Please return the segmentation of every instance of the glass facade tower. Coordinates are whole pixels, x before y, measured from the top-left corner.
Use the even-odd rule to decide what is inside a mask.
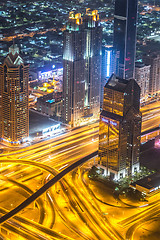
[[[114,23],[114,36],[113,45],[115,53],[115,59],[116,57],[115,63],[116,61],[115,71],[114,71],[116,75],[120,77],[125,79],[129,79],[134,78],[135,65],[136,43],[136,30],[137,16],[137,12],[138,0],[115,0],[115,4]]]
[[[15,44],[9,48],[9,53],[5,59],[3,64],[0,67],[0,141],[6,141],[13,144],[18,144],[29,136],[29,119],[28,96],[28,91],[29,69],[29,65],[24,65],[23,60],[19,54],[19,49]]]
[[[80,13],[75,14],[74,12],[70,12],[69,19],[64,36],[63,64],[64,71],[63,76],[63,108],[62,117],[64,122],[69,123],[73,127],[79,126],[84,124],[91,120],[95,120],[99,119],[100,105],[100,95],[101,73],[101,28],[99,25],[99,16],[97,10],[93,10],[87,9],[84,17],[82,18]]]
[[[106,84],[104,88],[104,94],[103,109],[100,116],[99,135],[99,155],[100,159],[99,162],[100,168],[104,169],[106,175],[110,175],[114,179],[118,179],[126,175],[131,174],[135,171],[138,171],[139,167],[140,138],[141,130],[141,114],[139,109],[140,107],[140,89],[138,85],[135,80],[127,80],[121,79],[113,74],[110,78]]]

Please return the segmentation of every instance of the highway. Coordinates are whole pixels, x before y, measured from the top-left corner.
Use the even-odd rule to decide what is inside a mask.
[[[87,172],[97,159],[93,160],[93,154],[91,160],[77,167],[79,159],[86,159],[87,156],[98,150],[98,131],[99,129],[98,122],[90,125],[75,129],[57,137],[45,140],[26,147],[22,149],[17,149],[11,152],[0,154],[0,197],[1,231],[0,236],[4,239],[73,239],[101,240],[114,239],[122,240],[133,239],[135,235],[137,240],[139,240],[141,236],[140,230],[144,222],[159,215],[159,194],[148,200],[147,204],[142,202],[135,203],[131,201],[128,202],[121,198],[117,199],[114,196],[113,191],[102,183],[94,182],[88,178]],[[142,108],[143,122],[142,127],[144,131],[159,125],[160,119],[159,115],[160,111],[159,102],[148,109],[148,105]]]
[[[151,128],[152,126],[152,128],[157,127],[160,125],[160,101],[158,101],[151,104],[147,105],[145,105],[145,106],[141,108],[142,114],[142,131],[145,131]]]

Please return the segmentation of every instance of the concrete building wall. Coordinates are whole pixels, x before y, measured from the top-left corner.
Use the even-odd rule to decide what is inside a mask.
[[[135,71],[135,79],[140,87],[141,89],[141,98],[144,98],[148,96],[149,92],[149,88],[150,74],[150,66],[151,68],[150,64],[149,66],[142,65],[140,66],[136,66]]]

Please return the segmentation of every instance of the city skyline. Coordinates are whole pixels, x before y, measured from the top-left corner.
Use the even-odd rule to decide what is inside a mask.
[[[160,84],[160,56],[159,52],[160,40],[160,8],[158,1],[154,0],[120,0],[94,1],[86,0],[60,1],[49,0],[25,1],[11,0],[0,4],[0,174],[0,239],[11,240],[48,240],[52,239],[71,240],[159,240],[160,186]]]

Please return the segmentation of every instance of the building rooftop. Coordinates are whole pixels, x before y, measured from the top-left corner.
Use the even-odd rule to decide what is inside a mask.
[[[122,92],[124,92],[127,85],[129,81],[128,80],[122,79],[118,77],[114,74],[112,74],[105,86],[105,88],[109,88]]]
[[[101,114],[102,118],[103,116],[109,118],[110,118],[117,121],[120,121],[124,118],[121,116],[116,114],[103,110],[102,110]]]
[[[20,55],[19,54],[19,47],[18,49],[17,45],[12,45],[9,49],[9,53],[6,58],[5,57],[4,63],[7,64],[8,67],[16,67],[22,64],[24,64],[24,62]]]
[[[39,132],[43,132],[41,131],[47,128],[51,127],[60,123],[61,122],[56,121],[52,119],[47,116],[41,114],[33,110],[30,110],[29,113],[29,135],[34,135]]]
[[[136,68],[141,68],[145,67],[145,64],[142,62],[136,62],[135,65]]]
[[[45,95],[41,97],[37,98],[37,102],[46,103],[50,104],[54,104],[58,102],[61,102],[62,98],[61,94],[55,94],[51,93],[46,95]]]
[[[157,173],[153,174],[137,181],[130,185],[134,186],[138,185],[149,190],[157,187],[160,185],[160,173]]]

